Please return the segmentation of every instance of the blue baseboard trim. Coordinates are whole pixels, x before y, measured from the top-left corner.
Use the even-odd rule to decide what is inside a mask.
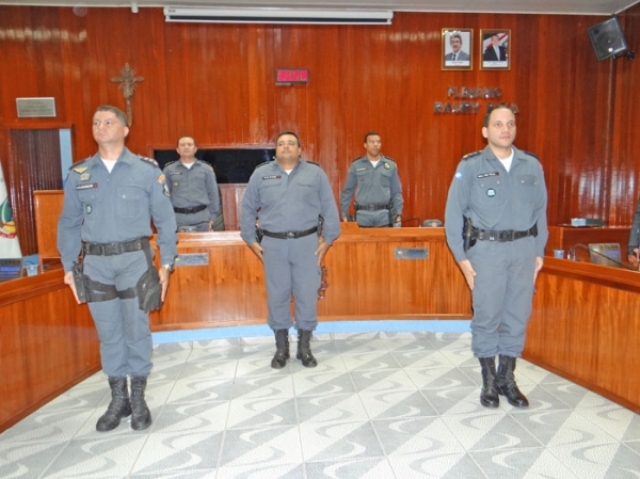
[[[368,321],[342,321],[320,322],[315,332],[317,334],[340,333],[393,332],[470,332],[470,320],[370,320]],[[158,344],[192,341],[200,341],[248,337],[266,337],[274,335],[272,331],[266,324],[263,325],[239,326],[173,331],[152,333],[153,343]]]

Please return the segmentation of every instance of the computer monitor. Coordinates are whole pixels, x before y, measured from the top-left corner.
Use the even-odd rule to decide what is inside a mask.
[[[623,268],[621,251],[619,243],[591,243],[587,246],[589,247],[590,259],[591,263],[604,265],[606,266]]]

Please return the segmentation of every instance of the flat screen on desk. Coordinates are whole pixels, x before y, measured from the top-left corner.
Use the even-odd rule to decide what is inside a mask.
[[[590,243],[589,245],[590,259],[591,263],[614,267],[622,267],[622,259],[620,247],[620,244],[616,243]]]
[[[247,183],[256,166],[265,162],[273,160],[275,153],[275,148],[224,148],[222,149],[199,149],[196,153],[197,158],[210,164],[214,169],[218,183]],[[171,150],[154,150],[154,158],[162,169],[170,162],[179,160],[179,156],[175,149]]]

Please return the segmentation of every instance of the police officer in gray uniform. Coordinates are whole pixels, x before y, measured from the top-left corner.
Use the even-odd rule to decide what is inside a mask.
[[[264,264],[268,307],[268,324],[274,330],[276,341],[276,353],[271,363],[272,368],[280,369],[284,367],[289,356],[288,330],[293,324],[290,307],[292,294],[295,302],[295,320],[299,335],[297,357],[305,367],[314,367],[318,364],[310,349],[311,332],[317,327],[317,308],[318,292],[321,282],[321,262],[328,249],[339,235],[340,229],[339,217],[333,193],[326,174],[317,164],[300,159],[301,148],[299,139],[295,133],[286,131],[279,134],[276,140],[276,161],[268,162],[258,166],[250,178],[243,200],[240,222],[242,238]]]
[[[112,398],[106,413],[97,421],[96,430],[103,432],[115,429],[123,418],[132,415],[131,426],[134,430],[147,429],[151,423],[151,416],[144,397],[147,379],[151,369],[152,341],[149,326],[148,310],[158,307],[165,295],[176,252],[176,222],[164,176],[154,160],[132,154],[125,146],[125,139],[129,131],[125,114],[113,106],[100,106],[93,116],[93,134],[99,150],[93,157],[73,165],[65,183],[64,206],[58,225],[58,245],[65,273],[64,282],[69,285],[78,301],[87,301],[98,333],[102,367],[108,377]],[[152,264],[153,253],[149,245],[152,218],[157,230],[157,243],[160,249],[162,267],[158,272]],[[83,269],[79,274],[76,263],[81,250],[84,256]],[[128,389],[127,375],[131,380],[131,396]]]
[[[517,132],[514,113],[506,105],[498,105],[486,113],[482,133],[489,143],[484,150],[465,156],[458,166],[448,194],[445,215],[445,229],[448,244],[455,259],[458,263],[472,292],[473,309],[472,334],[472,350],[481,363],[483,384],[479,402],[486,407],[499,407],[499,395],[503,395],[512,406],[528,407],[528,400],[517,387],[514,376],[516,361],[523,351],[526,330],[531,311],[535,279],[543,264],[544,250],[548,235],[546,214],[547,194],[542,168],[536,156],[512,147]],[[499,354],[499,367],[496,373],[495,355]]]
[[[177,151],[180,156],[179,160],[167,164],[164,169],[167,184],[171,192],[171,197],[179,230],[204,232],[211,231],[221,208],[218,187],[215,174],[212,167],[207,163],[195,158],[197,148],[194,138],[187,136],[183,136],[178,140]]]
[[[403,203],[402,188],[396,163],[391,159],[384,156],[380,153],[381,147],[381,138],[377,132],[370,132],[365,135],[364,144],[366,155],[353,161],[350,167],[346,183],[340,197],[340,204],[343,221],[350,221],[349,208],[355,191],[355,201],[354,208],[356,212],[355,219],[360,227],[387,227],[394,223],[399,227],[401,223]]]

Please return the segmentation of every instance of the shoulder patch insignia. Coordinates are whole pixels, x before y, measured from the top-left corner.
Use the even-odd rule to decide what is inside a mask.
[[[392,167],[390,163],[386,162],[384,162],[384,168],[387,170],[391,170]]]
[[[139,156],[139,159],[145,162],[153,165],[157,167],[158,167],[158,164],[156,160],[149,158],[141,156]]]
[[[158,177],[157,181],[160,185],[161,184],[165,183],[165,176],[166,175],[162,174]]]
[[[470,153],[464,156],[463,156],[462,160],[467,160],[477,156],[481,155],[482,151],[483,150],[478,150],[478,151]]]
[[[71,168],[72,170],[73,171],[79,174],[81,174],[85,172],[88,168],[87,166],[75,166]]]

